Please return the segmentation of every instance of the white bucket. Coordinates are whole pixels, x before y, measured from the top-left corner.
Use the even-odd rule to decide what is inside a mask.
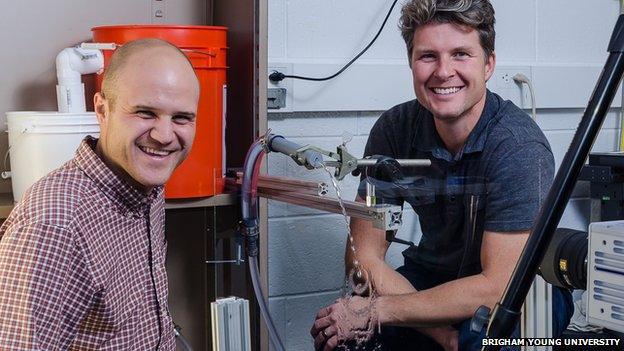
[[[20,200],[24,192],[39,179],[60,166],[73,157],[77,148],[86,135],[99,136],[99,126],[94,112],[73,113],[19,111],[17,112],[6,112],[13,196],[16,202]]]

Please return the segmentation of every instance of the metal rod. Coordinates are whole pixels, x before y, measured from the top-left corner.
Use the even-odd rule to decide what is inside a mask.
[[[262,181],[259,180],[256,189],[256,196],[267,198],[279,201],[338,214],[342,214],[339,200],[335,198],[326,197],[327,191],[327,185],[323,183],[290,179],[281,177],[262,176]],[[372,221],[374,226],[381,229],[397,229],[401,224],[401,206],[383,205],[368,206],[364,203],[349,201],[343,201],[344,206],[348,216]],[[226,184],[231,187],[241,187],[240,183],[241,179],[233,179],[231,178],[226,180]]]
[[[427,159],[395,159],[401,166],[408,167],[427,167],[431,166],[431,160]],[[368,159],[358,159],[357,162],[358,167],[363,166],[372,166],[377,163],[377,159],[372,158]]]
[[[327,194],[327,186],[322,184],[314,188],[301,187],[291,186],[279,183],[274,183],[258,181],[258,188],[260,193],[266,189],[270,189],[287,192],[291,192],[323,196]]]
[[[258,178],[258,182],[257,186],[260,193],[263,189],[273,189],[290,192],[302,193],[321,196],[326,195],[328,191],[328,187],[326,183],[322,182],[307,181],[282,177],[260,175]],[[241,186],[243,173],[238,171],[236,180],[227,179],[226,181],[228,185],[237,186]]]
[[[338,199],[294,192],[283,192],[272,189],[259,189],[258,194],[259,196],[293,204],[321,210],[333,213],[342,214],[342,213]],[[357,218],[370,219],[373,213],[372,208],[368,207],[363,203],[343,200],[343,206],[344,204],[348,216]]]

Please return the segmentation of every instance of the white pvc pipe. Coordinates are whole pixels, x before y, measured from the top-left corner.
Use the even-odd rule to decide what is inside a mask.
[[[79,47],[73,47],[62,50],[56,57],[56,66],[58,83],[56,87],[58,110],[62,113],[78,113],[86,111],[85,102],[84,84],[81,81],[81,75],[95,73],[103,69],[103,56],[100,50],[87,49],[83,49]]]

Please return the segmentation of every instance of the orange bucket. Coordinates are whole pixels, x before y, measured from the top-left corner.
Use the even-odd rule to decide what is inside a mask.
[[[223,174],[225,169],[224,140],[226,90],[226,37],[227,27],[203,26],[143,25],[118,25],[116,26],[101,26],[92,28],[94,42],[123,44],[136,39],[147,38],[158,38],[169,42],[177,46],[187,54],[199,79],[201,89],[196,122],[196,134],[192,149],[187,158],[174,172],[165,186],[165,197],[170,199],[204,197],[222,193],[224,188]],[[107,66],[113,51],[103,50],[105,67]],[[101,76],[98,76],[97,83],[98,91],[101,85]]]

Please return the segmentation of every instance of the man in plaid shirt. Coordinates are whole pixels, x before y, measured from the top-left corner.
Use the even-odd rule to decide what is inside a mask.
[[[175,346],[172,321],[167,306],[167,279],[165,270],[164,203],[162,186],[189,152],[195,133],[195,117],[199,96],[199,84],[192,67],[185,55],[173,45],[157,39],[144,39],[125,44],[115,52],[105,73],[101,92],[95,95],[94,104],[100,127],[100,140],[87,137],[79,147],[74,158],[33,185],[0,228],[0,350],[174,350]]]

